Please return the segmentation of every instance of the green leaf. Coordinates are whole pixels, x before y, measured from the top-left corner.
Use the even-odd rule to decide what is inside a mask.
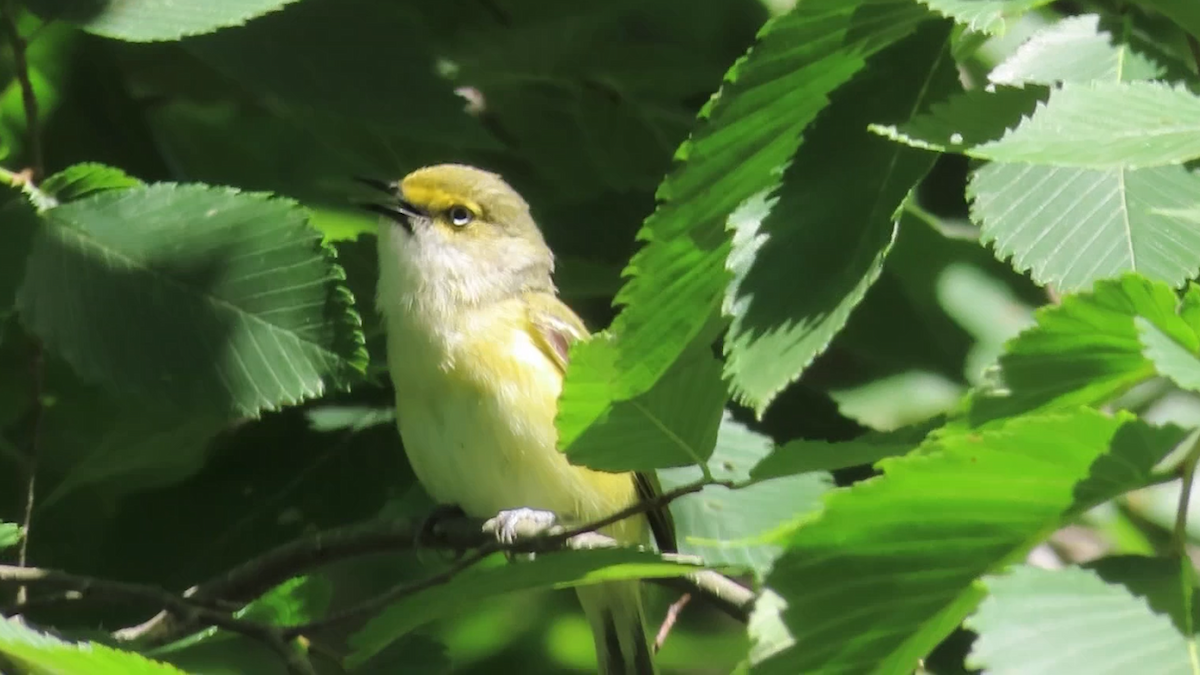
[[[436,45],[431,44],[417,14],[405,4],[367,0],[306,0],[282,12],[272,14],[250,24],[188,41],[185,46],[224,74],[254,90],[258,96],[269,95],[294,106],[355,121],[368,128],[421,139],[442,141],[452,147],[491,147],[495,144],[474,118],[464,112],[466,101],[453,93],[451,83],[437,74],[434,59]],[[382,86],[390,81],[402,86]]]
[[[1187,433],[1178,427],[1154,428],[1123,412],[1114,417],[1084,409],[1062,414],[1012,419],[994,428],[934,438],[913,454],[880,462],[884,475],[831,494],[819,519],[795,530],[766,583],[787,602],[782,614],[794,644],[756,664],[755,673],[840,672],[907,672],[965,618],[983,594],[974,584],[977,578],[1021,557],[1048,532],[1060,526],[1066,518],[1144,482],[1143,457],[1165,457]],[[1092,475],[1093,465],[1108,456],[1108,470],[1083,499],[1076,494],[1077,485]],[[1134,467],[1124,464],[1132,456]]]
[[[1167,16],[1178,25],[1193,36],[1200,36],[1200,6],[1190,0],[1138,0],[1138,4],[1146,6]]]
[[[354,652],[346,659],[348,667],[353,668],[369,659],[394,641],[427,622],[468,609],[489,598],[524,590],[567,587],[613,580],[680,576],[697,571],[696,566],[664,561],[658,554],[630,549],[606,549],[576,550],[539,554],[532,560],[516,560],[508,564],[502,556],[495,556],[456,576],[452,581],[409,596],[383,610],[349,639]]]
[[[64,673],[85,673],[92,675],[187,675],[182,671],[172,666],[147,659],[135,653],[122,651],[92,642],[68,642],[30,629],[17,618],[6,619],[0,616],[0,655],[30,675],[58,675]]]
[[[1020,565],[1004,576],[986,579],[989,595],[966,625],[979,635],[967,660],[968,667],[984,669],[990,673],[1019,673],[1033,675],[1081,672],[1098,675],[1116,675],[1133,672],[1190,674],[1196,672],[1189,654],[1194,652],[1193,636],[1180,634],[1169,616],[1162,614],[1145,599],[1122,584],[1107,582],[1104,575],[1092,569],[1072,568],[1054,571]],[[1142,557],[1137,559],[1125,558],[1122,562],[1149,575],[1162,576],[1165,565],[1174,569],[1175,596],[1179,599],[1179,562]]]
[[[22,535],[20,526],[14,523],[0,521],[0,550],[12,547],[19,543]]]
[[[29,328],[84,376],[117,391],[126,391],[195,412],[247,416],[322,395],[328,386],[344,386],[366,365],[359,322],[331,253],[294,203],[264,195],[198,185],[161,184],[139,188],[104,192],[47,211],[30,257],[29,273],[18,295],[18,308]]]
[[[119,169],[96,163],[80,163],[67,168],[45,179],[39,187],[44,192],[52,196],[60,203],[74,201],[107,190],[119,190],[143,186],[143,182],[127,174]]]
[[[1084,14],[1059,19],[1033,36],[988,74],[988,78],[992,83],[1009,85],[1036,84],[1052,85],[1061,82],[1087,83],[1092,81],[1121,82],[1157,79],[1166,74],[1167,68],[1127,43],[1115,41],[1111,33],[1100,28],[1101,18],[1095,14]]]
[[[28,7],[43,17],[69,21],[94,34],[134,42],[177,40],[185,36],[207,33],[226,27],[240,25],[260,15],[280,9],[297,0],[141,0],[136,3],[117,0],[27,0]]]
[[[970,149],[967,154],[976,158],[1056,166],[1102,169],[1129,169],[1180,164],[1200,157],[1200,99],[1185,88],[1153,82],[1093,82],[1086,84],[1064,83],[1061,88],[1052,91],[1047,102],[1039,106],[1029,118],[1002,138]]]
[[[1091,292],[1063,297],[1061,305],[1042,308],[1035,315],[1036,324],[1009,342],[999,362],[1003,384],[1003,391],[979,396],[972,404],[971,418],[976,421],[1033,410],[1100,404],[1155,374],[1153,363],[1144,356],[1134,317],[1142,317],[1151,324],[1180,340],[1196,340],[1194,332],[1176,313],[1177,298],[1169,286],[1134,275],[1128,275],[1117,280],[1098,282]]]
[[[726,565],[751,569],[761,576],[781,551],[775,544],[747,542],[794,519],[805,517],[820,507],[821,497],[832,485],[832,477],[825,471],[813,471],[802,474],[784,476],[733,490],[720,486],[708,486],[698,493],[677,499],[669,507],[675,524],[680,553],[700,556],[708,565]],[[715,479],[745,482],[751,478],[751,470],[775,448],[770,438],[755,432],[726,415],[720,426],[715,449],[707,464]],[[658,471],[659,479],[666,490],[698,480],[702,477],[699,467],[683,467]]]
[[[958,23],[966,26],[969,30],[997,35],[1004,34],[1012,22],[1028,11],[1051,3],[1054,0],[919,0],[934,11],[953,19]]]
[[[1180,387],[1194,391],[1200,391],[1200,341],[1195,332],[1176,332],[1177,338],[1167,334],[1145,318],[1139,317],[1134,320],[1144,351],[1144,356],[1153,363],[1158,373],[1168,378]],[[1200,302],[1200,286],[1190,283],[1185,301],[1195,306]]]
[[[899,208],[910,190],[930,168],[937,155],[892,144],[866,131],[871,122],[909,119],[913,112],[959,88],[956,69],[946,47],[950,25],[946,22],[930,25],[872,57],[865,70],[834,96],[832,104],[815,123],[820,130],[801,147],[768,205],[751,201],[728,219],[734,232],[733,247],[727,265],[735,276],[727,291],[724,310],[733,320],[724,346],[728,359],[726,369],[736,399],[762,413],[780,390],[796,378],[831,341],[879,275],[895,235]],[[794,285],[797,269],[805,270],[802,282]]]
[[[1017,271],[1030,270],[1034,279],[1063,291],[1087,288],[1094,281],[1134,270],[1177,286],[1200,269],[1200,234],[1182,211],[1195,205],[1200,176],[1178,165],[1140,169],[1063,167],[1023,164],[990,164],[974,172],[968,186],[972,219],[981,225],[982,242],[992,244],[999,258],[1011,257]],[[1009,61],[997,68],[993,75],[1019,84],[1060,79],[1069,83],[1107,82],[1109,87],[1157,75],[1158,69],[1126,44],[1111,44],[1109,34],[1096,31],[1098,21],[1093,15],[1062,21],[1021,48]],[[987,106],[971,106],[957,111],[942,128],[967,120],[987,119]],[[999,116],[1010,127],[1013,110]],[[993,138],[966,138],[967,145]],[[975,95],[980,104],[992,100],[986,95]]]
[[[843,0],[805,2],[765,26],[750,53],[731,68],[722,88],[704,108],[697,128],[676,154],[679,165],[658,188],[659,207],[647,220],[637,238],[647,244],[634,256],[626,272],[632,277],[615,300],[624,307],[609,330],[617,339],[594,339],[573,348],[558,426],[564,448],[585,428],[601,417],[613,401],[630,399],[648,390],[692,344],[712,341],[722,326],[716,319],[728,278],[724,266],[731,246],[726,228],[728,217],[745,201],[780,183],[780,171],[800,144],[802,131],[828,103],[826,96],[864,66],[865,59],[911,32],[928,14],[909,2],[874,2],[867,4]]]
[[[753,468],[751,476],[756,482],[779,477],[816,471],[830,471],[857,466],[872,465],[881,460],[909,453],[920,444],[927,434],[935,426],[936,421],[902,428],[889,432],[871,432],[853,440],[840,442],[803,439],[793,440],[775,449]]]
[[[972,219],[981,225],[981,241],[993,245],[999,258],[1011,257],[1014,268],[1021,272],[1028,270],[1035,280],[1065,292],[1088,288],[1094,281],[1134,271],[1178,286],[1200,270],[1200,230],[1185,217],[1170,211],[1194,205],[1200,190],[1200,174],[1177,165],[1134,170],[1116,168],[1103,170],[996,163],[985,166],[973,173],[968,187]]]
[[[321,618],[328,609],[332,595],[332,587],[326,579],[320,577],[300,576],[288,580],[276,586],[235,613],[236,618],[259,623],[279,626],[305,624]],[[213,627],[208,627],[201,631],[154,649],[151,656],[161,656],[204,644],[208,645],[237,636],[236,634]]]
[[[36,212],[31,204],[12,190],[4,189],[0,194],[8,198],[7,202],[0,208],[0,320],[7,316],[15,301],[16,294],[25,276],[26,264],[38,226],[38,220]]]
[[[630,400],[617,402],[604,415],[598,423],[588,427],[566,447],[567,457],[573,463],[607,471],[649,470],[666,467],[704,464],[713,451],[727,395],[721,379],[719,362],[706,350],[697,350],[692,357],[682,359],[663,377],[658,386]]]
[[[1020,93],[1011,93],[1002,98],[987,92],[973,92],[943,107],[931,116],[935,119],[918,118],[918,122],[903,128],[876,127],[872,130],[913,146],[961,153],[975,158],[1040,166],[1114,171],[1177,165],[1200,157],[1200,99],[1182,86],[1175,87],[1159,82],[1106,81],[1066,82],[1050,92],[1047,100],[1038,103],[1030,115],[998,138],[994,137],[1000,128],[1012,125],[1014,115],[1025,104]],[[1112,76],[1128,79],[1132,74],[1118,70]],[[960,126],[971,132],[970,137],[962,133]]]
[[[1007,130],[1015,126],[1025,117],[1032,113],[1039,101],[1044,101],[1050,92],[1044,88],[1035,86],[1020,88],[1003,86],[969,91],[932,105],[927,113],[918,115],[899,125],[872,124],[869,130],[895,141],[915,147],[945,152],[954,152],[960,148],[974,146],[1001,138]]]

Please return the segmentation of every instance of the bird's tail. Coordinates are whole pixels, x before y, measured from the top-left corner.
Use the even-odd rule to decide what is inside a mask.
[[[640,581],[609,582],[578,587],[577,592],[593,633],[598,662],[598,675],[655,675],[656,671],[646,630],[641,598]]]

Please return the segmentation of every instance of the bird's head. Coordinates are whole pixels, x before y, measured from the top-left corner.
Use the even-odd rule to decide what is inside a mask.
[[[444,164],[422,168],[393,183],[366,181],[374,187],[386,191],[389,197],[368,207],[382,216],[379,233],[381,281],[401,285],[407,293],[422,293],[438,303],[465,306],[503,299],[530,290],[552,290],[553,257],[523,198],[498,175],[466,165]]]

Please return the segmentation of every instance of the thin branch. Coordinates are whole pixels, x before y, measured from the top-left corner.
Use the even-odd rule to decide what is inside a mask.
[[[26,121],[26,140],[32,165],[28,183],[41,177],[44,171],[44,165],[39,126],[38,104],[27,58],[27,41],[21,36],[17,22],[17,14],[14,0],[4,0],[0,6],[3,16],[0,27],[4,31],[13,54],[16,78],[20,86]],[[43,349],[40,341],[35,341],[30,360],[32,399],[33,409],[25,478],[26,488],[22,508],[22,535],[17,554],[18,566],[23,567],[27,566],[32,521],[36,496],[36,479],[38,468],[39,440],[43,414]],[[18,605],[28,600],[28,589],[23,585],[17,588],[16,600]]]
[[[148,585],[100,579],[51,570],[7,565],[0,565],[0,582],[16,582],[22,585],[72,590],[86,596],[104,597],[123,602],[134,600],[165,608],[174,613],[205,625],[215,626],[260,642],[270,647],[284,659],[291,675],[311,675],[315,672],[304,656],[287,643],[281,628],[235,618],[224,612],[212,609],[162,589]]]
[[[16,68],[16,77],[20,86],[26,123],[28,151],[33,171],[33,180],[39,180],[44,174],[44,161],[40,135],[40,125],[36,93],[31,79],[27,56],[28,41],[19,33],[14,0],[3,0],[2,10],[3,16],[2,28],[11,47]]]
[[[564,549],[586,549],[622,546],[618,541],[594,531],[621,520],[666,505],[672,500],[698,491],[711,483],[699,482],[680,487],[589,524],[571,529],[549,528],[548,533],[535,531],[519,532],[516,540],[506,545],[484,530],[484,520],[462,517],[439,520],[431,531],[420,531],[415,521],[403,520],[342,527],[290,542],[191,589],[181,596],[156,587],[98,579],[52,571],[0,566],[0,584],[16,582],[49,590],[74,591],[70,597],[98,597],[121,601],[138,600],[161,608],[163,612],[143,624],[115,631],[113,636],[122,641],[165,642],[208,625],[255,637],[290,659],[303,659],[291,643],[297,638],[343,622],[365,617],[400,599],[447,582],[486,557],[499,552],[547,552]],[[473,550],[450,567],[430,577],[396,587],[382,595],[319,620],[292,626],[269,626],[231,616],[231,602],[239,606],[288,579],[320,565],[365,554],[411,549],[415,544],[456,551]],[[745,623],[756,598],[753,591],[716,572],[701,570],[679,577],[647,580],[711,602],[714,606]],[[663,559],[689,561],[688,557],[668,554]],[[299,661],[288,666],[293,673],[302,672]]]
[[[1198,462],[1200,462],[1200,436],[1198,436],[1184,460],[1180,468],[1182,472],[1181,489],[1173,531],[1172,544],[1175,551],[1182,555],[1186,556],[1187,534],[1187,519],[1191,494],[1193,486]]]
[[[423,590],[449,582],[456,576],[492,554],[500,552],[517,553],[547,552],[564,548],[593,548],[619,545],[614,539],[597,534],[596,531],[625,519],[667,506],[672,501],[686,495],[698,492],[709,485],[716,484],[733,487],[733,483],[704,479],[664,492],[653,499],[640,501],[607,517],[573,528],[552,527],[547,534],[525,533],[531,536],[519,537],[509,545],[494,541],[486,543],[445,570],[423,580],[397,586],[381,595],[320,620],[287,628],[285,634],[292,637],[321,630],[330,626],[359,619],[377,612],[389,605]]]
[[[679,614],[691,599],[691,595],[686,593],[669,606],[667,613],[656,635],[654,642],[654,652],[660,651],[670,633],[678,619]]]

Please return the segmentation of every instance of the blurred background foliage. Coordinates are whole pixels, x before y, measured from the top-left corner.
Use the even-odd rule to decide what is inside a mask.
[[[15,317],[0,313],[0,521],[20,522],[25,490],[24,448],[38,436],[38,496],[28,554],[40,566],[182,589],[303,533],[385,514],[421,514],[431,506],[410,474],[388,413],[392,398],[373,301],[375,220],[348,205],[349,176],[396,177],[429,163],[464,162],[499,171],[527,198],[558,257],[560,291],[593,328],[605,327],[641,222],[655,207],[655,191],[700,110],[769,17],[791,9],[788,0],[617,0],[587,4],[534,0],[299,0],[257,17],[256,2],[243,2],[249,22],[219,30],[106,18],[101,3],[31,0],[19,16],[39,105],[46,176],[85,161],[114,166],[143,181],[201,182],[285,195],[301,202],[336,253],[361,314],[369,359],[366,382],[341,393],[234,423],[128,400],[86,382],[54,353],[45,353],[40,386],[29,363],[37,348]],[[869,429],[888,431],[950,412],[969,387],[983,383],[1004,342],[1032,322],[1033,309],[1048,302],[1046,292],[980,245],[963,197],[970,161],[942,154],[906,213],[881,276],[830,347],[759,419],[738,407],[733,416],[773,439],[847,440]],[[409,636],[358,672],[508,672],[516,663],[524,673],[586,672],[594,666],[590,635],[570,593],[540,592],[494,598]],[[747,637],[727,618],[697,603],[687,608],[659,658],[665,673],[726,673],[743,658]],[[1145,550],[1171,527],[1176,496],[1155,487],[1087,517],[1088,532],[1065,531],[1051,546],[1078,546],[1105,532],[1121,551]],[[327,572],[335,605],[345,605],[439,562],[437,553],[340,563]],[[159,656],[197,673],[283,673],[277,658],[258,644],[231,637]],[[1023,14],[961,65],[965,80],[990,71],[1034,32],[1087,3],[1065,2]],[[33,163],[11,49],[0,58],[0,147],[7,167]],[[55,626],[118,626],[145,619],[147,609],[83,603],[41,607],[31,616]],[[1200,403],[1193,394],[1149,389],[1129,394],[1151,421],[1200,422]],[[14,251],[30,213],[16,189],[4,191],[2,247]],[[959,630],[925,663],[929,672],[960,673],[969,638]],[[0,292],[12,292],[15,263],[0,252]],[[660,616],[674,596],[654,588],[651,615]],[[843,486],[871,474],[859,466],[834,473]],[[40,420],[30,413],[36,391],[46,406]]]

